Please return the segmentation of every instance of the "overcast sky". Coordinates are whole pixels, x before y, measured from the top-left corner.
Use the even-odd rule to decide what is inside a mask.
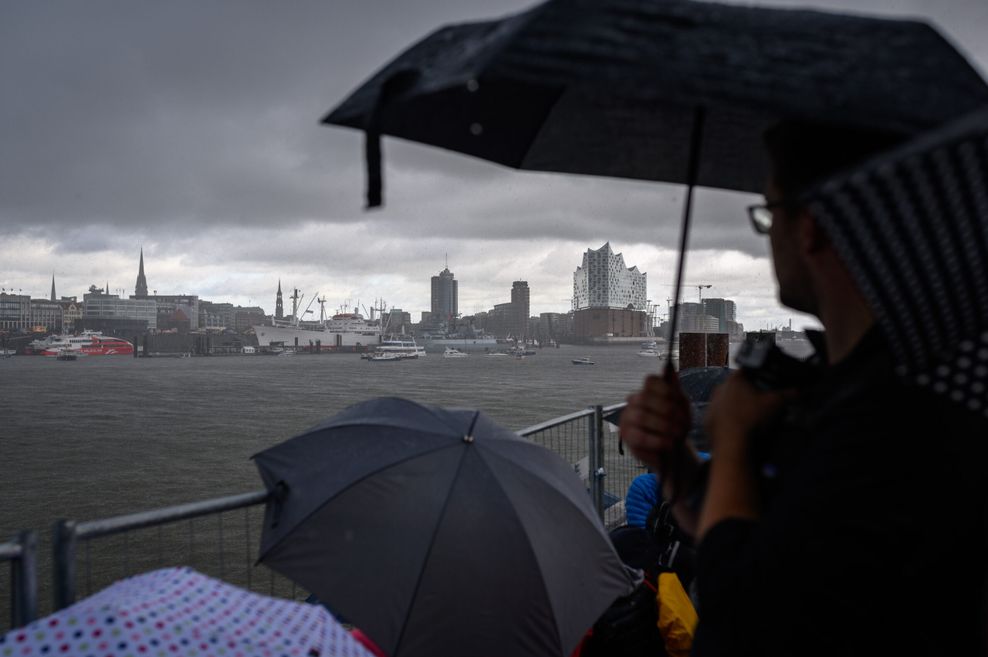
[[[139,250],[143,245],[149,287],[161,293],[191,293],[210,300],[259,305],[272,313],[276,284],[326,296],[330,307],[380,299],[414,313],[429,308],[429,278],[443,268],[445,253],[459,283],[460,311],[469,314],[509,300],[512,280],[529,280],[533,313],[569,310],[573,272],[585,250],[608,242],[648,275],[648,297],[663,304],[670,294],[681,189],[669,185],[518,172],[431,148],[385,139],[387,208],[370,213],[362,211],[364,181],[361,134],[319,125],[318,120],[388,59],[441,24],[501,16],[532,5],[518,0],[331,0],[284,3],[238,1],[76,1],[10,0],[0,4],[0,286],[47,298],[53,272],[59,295],[82,295],[90,283],[133,294]],[[747,329],[807,320],[778,306],[765,241],[751,234],[742,208],[755,197],[703,190],[698,195],[686,282],[714,285],[705,295],[734,298]],[[811,3],[771,3],[928,17],[983,71],[988,70],[988,0],[821,0]]]

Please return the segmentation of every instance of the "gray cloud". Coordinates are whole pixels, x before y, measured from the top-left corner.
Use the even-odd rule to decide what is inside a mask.
[[[296,3],[97,0],[88,2],[49,1],[0,4],[0,283],[45,291],[51,269],[77,286],[110,278],[132,286],[137,249],[144,245],[161,269],[160,285],[201,286],[201,293],[259,298],[279,275],[296,276],[312,287],[342,279],[339,295],[361,290],[360,277],[408,295],[408,303],[422,304],[422,288],[447,251],[460,263],[455,269],[474,304],[503,300],[503,285],[517,276],[541,281],[545,304],[567,289],[581,250],[607,242],[639,252],[657,297],[671,269],[670,249],[677,244],[682,192],[677,186],[517,172],[466,157],[392,139],[385,140],[388,207],[379,212],[363,213],[362,135],[353,131],[320,126],[317,120],[378,67],[439,24],[503,15],[530,6],[522,0],[408,0],[402,3],[304,0]],[[746,280],[757,312],[770,315],[773,289],[764,242],[749,231],[742,208],[752,197],[702,189],[697,198],[688,277],[730,280],[729,267],[749,268]],[[933,6],[924,0],[821,0],[820,5],[847,10],[928,17],[984,70],[988,69],[988,4],[980,0],[953,0]]]

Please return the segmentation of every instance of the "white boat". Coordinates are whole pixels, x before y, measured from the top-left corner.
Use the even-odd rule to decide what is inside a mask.
[[[582,358],[572,359],[572,364],[577,365],[595,365],[594,361],[589,358],[591,357],[580,357]]]
[[[404,359],[415,359],[426,356],[426,352],[424,348],[416,343],[414,337],[405,335],[398,336],[390,336],[382,340],[375,351],[378,353],[390,353],[397,354]]]
[[[652,347],[648,349],[642,349],[636,354],[641,357],[659,357],[660,355],[658,351]]]
[[[67,347],[59,348],[56,354],[56,359],[62,361],[72,361],[77,360],[79,355],[81,352]]]
[[[385,361],[394,362],[403,360],[406,358],[400,354],[392,352],[374,352],[366,355],[365,360],[377,362],[378,361]]]
[[[443,353],[443,358],[464,358],[469,356],[469,354],[458,349],[453,347],[447,347]]]
[[[653,341],[643,341],[640,346],[641,346],[641,350],[645,351],[650,350],[658,350],[658,345],[656,341],[652,340]]]
[[[508,358],[509,354],[502,352],[491,352],[486,354],[487,357],[501,357]]]

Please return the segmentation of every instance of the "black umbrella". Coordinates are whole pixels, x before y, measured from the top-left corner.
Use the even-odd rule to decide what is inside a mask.
[[[811,208],[864,293],[892,349],[900,375],[945,396],[969,410],[988,415],[988,107],[836,177],[807,194]]]
[[[307,432],[254,456],[261,476],[274,498],[267,508],[259,560],[302,585],[365,632],[389,655],[569,655],[587,629],[616,598],[630,592],[634,585],[614,551],[577,474],[560,457],[500,427],[479,412],[446,410],[390,397],[358,404]]]
[[[367,132],[368,207],[382,203],[380,134],[388,134],[465,153],[516,168],[687,183],[671,325],[676,326],[694,184],[760,193],[768,170],[761,139],[764,129],[783,118],[816,121],[911,135],[988,104],[988,86],[964,59],[931,25],[911,20],[895,20],[812,11],[729,5],[687,0],[549,0],[525,12],[500,20],[446,27],[418,42],[379,71],[327,116],[323,122],[363,129]]]
[[[782,118],[814,120],[911,134],[940,124],[988,102],[986,83],[932,26],[916,21],[679,0],[550,0],[504,20],[450,26],[433,33],[395,58],[324,118],[324,122],[367,130],[369,135],[387,134],[458,151],[515,168],[689,183],[687,159],[697,107],[706,111],[697,185],[761,193],[767,170],[760,139],[765,128]]]

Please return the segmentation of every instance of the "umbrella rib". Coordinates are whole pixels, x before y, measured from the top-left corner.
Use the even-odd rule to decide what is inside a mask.
[[[556,637],[561,650],[563,641],[557,620],[556,612],[545,579],[542,575],[541,564],[537,572],[545,598],[550,610]],[[522,531],[525,541],[535,562],[539,563],[538,555],[533,546],[527,531]],[[514,504],[509,504],[508,507],[520,527],[524,530],[526,526],[519,516]],[[495,476],[494,480],[497,484],[502,494],[510,503],[512,498],[501,484],[499,478]],[[492,474],[495,472],[482,451],[478,449],[478,456]],[[493,455],[517,466],[518,464],[499,455]],[[524,470],[533,476],[538,476],[526,469]],[[549,488],[554,492],[558,493],[555,489]]]
[[[262,563],[264,558],[277,548],[303,524],[337,497],[370,477],[374,476],[383,471],[402,464],[414,459],[445,449],[457,446],[457,442],[438,446],[432,449],[416,453],[399,460],[389,463],[385,466],[374,470],[349,483],[334,494],[321,502],[310,512],[296,522],[294,526],[269,547],[257,559],[255,565]]]
[[[401,626],[401,630],[395,644],[393,655],[397,657],[400,653],[401,643],[416,599],[440,528],[451,498],[451,494],[459,478],[468,450],[464,448],[455,474],[451,479],[450,485],[443,503],[443,507],[437,517],[423,562],[418,574],[417,580],[408,604],[404,621]]]

